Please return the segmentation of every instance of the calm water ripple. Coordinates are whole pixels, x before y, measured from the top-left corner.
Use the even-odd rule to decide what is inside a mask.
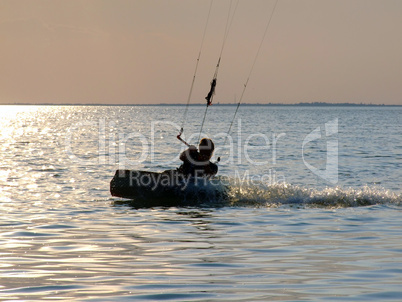
[[[131,159],[128,168],[136,169],[161,170],[177,166],[181,146],[173,139],[177,133],[174,124],[179,123],[183,107],[112,107],[2,106],[0,143],[0,301],[64,300],[68,301],[400,301],[402,296],[402,249],[401,196],[402,146],[401,107],[390,108],[370,107],[349,108],[245,107],[240,114],[242,127],[234,135],[235,146],[243,147],[233,153],[233,163],[220,164],[220,173],[231,177],[230,201],[195,207],[139,207],[133,202],[110,197],[109,183],[124,154]],[[325,136],[325,123],[338,118],[338,182],[334,185],[316,175],[305,165],[304,161],[322,169],[326,162],[326,143],[318,140],[302,150],[303,139],[316,128],[321,127],[321,134]],[[218,106],[208,118],[206,130],[211,135],[225,131],[232,112]],[[237,170],[243,178],[246,172],[257,181],[241,185],[233,182]],[[189,118],[197,121],[201,108],[190,107]],[[286,133],[277,142],[275,157],[273,153],[272,136]],[[140,159],[145,143],[153,140],[146,157]],[[270,140],[269,148],[263,148],[262,133]],[[165,123],[160,127],[151,134],[152,122]],[[247,160],[243,148],[248,138],[250,147]],[[188,133],[196,132],[198,125],[188,125]],[[124,145],[119,135],[131,135]],[[269,160],[265,165],[254,163]]]

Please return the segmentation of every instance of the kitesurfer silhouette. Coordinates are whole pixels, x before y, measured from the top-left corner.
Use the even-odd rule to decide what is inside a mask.
[[[214,151],[214,144],[211,139],[204,138],[200,141],[198,150],[193,144],[187,149],[180,154],[180,159],[184,163],[177,169],[180,173],[186,176],[192,176],[211,177],[217,174],[218,170],[218,166],[210,161],[211,158]]]

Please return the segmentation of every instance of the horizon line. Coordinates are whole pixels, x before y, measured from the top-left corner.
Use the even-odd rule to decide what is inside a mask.
[[[10,102],[8,103],[1,103],[0,105],[11,106],[15,105],[16,106],[77,106],[205,106],[205,103],[192,103],[188,104],[182,103],[163,103],[141,104],[119,103],[57,103],[45,103],[47,102],[39,103]],[[341,103],[313,102],[285,103],[257,103],[241,103],[241,105],[246,106],[386,106],[397,107],[402,106],[402,104],[387,104],[359,103],[355,103],[345,102]],[[237,106],[239,103],[217,103],[211,105],[218,106]]]

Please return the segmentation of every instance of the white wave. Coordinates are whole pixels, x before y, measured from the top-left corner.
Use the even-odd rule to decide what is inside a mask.
[[[329,187],[321,190],[303,187],[284,183],[269,185],[257,184],[249,185],[230,185],[228,192],[231,206],[264,206],[275,207],[285,205],[296,205],[314,207],[327,207],[331,208],[354,207],[375,205],[384,204],[402,205],[402,195],[391,192],[382,188],[366,186],[359,188],[345,188],[337,187],[331,188]]]

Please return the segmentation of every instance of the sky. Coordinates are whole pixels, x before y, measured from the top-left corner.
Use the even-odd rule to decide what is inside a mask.
[[[210,6],[210,0],[0,0],[0,103],[84,103],[131,104],[186,103],[200,49],[201,53],[191,103],[202,103],[207,95],[224,39],[226,21],[230,7],[237,7],[223,51],[220,65],[214,103],[232,103],[240,99],[246,79],[250,77],[242,102],[247,103],[284,103],[315,102],[383,104],[402,104],[402,0],[279,0],[255,64],[252,68],[267,23],[276,0],[232,0],[217,0],[213,1],[202,49],[201,44]]]

